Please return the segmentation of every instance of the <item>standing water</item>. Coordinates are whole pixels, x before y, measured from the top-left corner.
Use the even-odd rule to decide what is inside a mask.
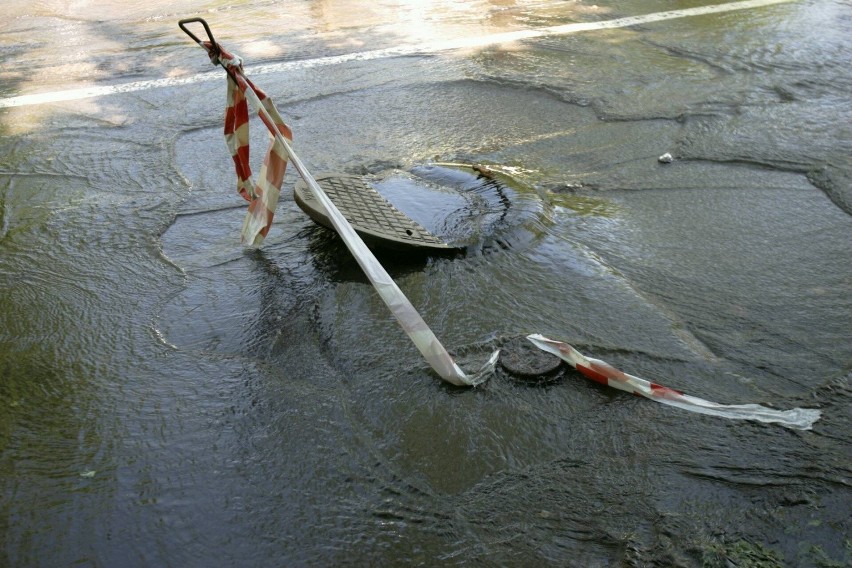
[[[840,566],[850,564],[850,400],[852,288],[852,8],[841,0],[730,2],[710,11],[706,1],[366,1],[72,3],[5,1],[0,42],[0,566],[508,565]],[[560,339],[634,374],[715,402],[819,408],[823,417],[808,431],[693,414],[591,383],[570,369],[545,382],[525,381],[500,369],[482,386],[468,390],[445,385],[417,354],[335,234],[313,223],[291,200],[296,174],[289,171],[271,232],[261,248],[242,248],[238,235],[245,209],[221,135],[226,76],[177,27],[178,19],[203,16],[223,46],[245,58],[247,74],[272,97],[294,132],[295,149],[311,171],[362,175],[434,232],[466,242],[460,255],[379,258],[443,343],[468,366],[529,332]],[[444,163],[483,163],[512,183],[469,188],[445,182],[414,195],[410,181]],[[266,144],[261,123],[251,125],[255,161]]]

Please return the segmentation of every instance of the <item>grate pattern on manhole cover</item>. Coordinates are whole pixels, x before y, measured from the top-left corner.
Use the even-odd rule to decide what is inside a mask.
[[[389,246],[426,247],[440,249],[450,249],[454,248],[397,209],[375,189],[358,176],[335,174],[324,174],[315,178],[322,189],[358,233],[367,241],[380,241]],[[332,228],[327,212],[304,180],[300,180],[295,184],[294,197],[299,207],[317,223]]]

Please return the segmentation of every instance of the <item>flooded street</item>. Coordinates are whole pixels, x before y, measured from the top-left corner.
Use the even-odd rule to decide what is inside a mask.
[[[852,453],[852,7],[844,0],[725,2],[642,0],[633,2],[528,0],[151,2],[115,3],[10,0],[0,29],[0,566],[843,566],[851,564]],[[432,232],[465,248],[458,255],[378,255],[389,273],[462,367],[474,369],[493,351],[533,332],[556,338],[638,376],[717,402],[821,409],[812,431],[699,415],[602,386],[565,367],[549,381],[520,380],[501,367],[478,388],[450,387],[435,374],[406,337],[337,235],[311,221],[293,202],[294,170],[288,169],[272,229],[261,247],[243,247],[238,237],[246,210],[222,134],[226,76],[176,25],[189,17],[204,17],[223,47],[245,58],[246,74],[272,97],[294,134],[294,147],[310,171],[360,175]],[[506,184],[413,190],[411,181],[446,164],[484,164]],[[252,164],[258,171],[267,134],[252,121]]]

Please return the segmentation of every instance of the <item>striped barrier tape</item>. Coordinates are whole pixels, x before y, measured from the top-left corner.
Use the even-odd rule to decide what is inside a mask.
[[[246,244],[260,245],[270,229],[280,194],[280,190],[287,164],[287,153],[283,144],[273,135],[275,131],[292,142],[292,133],[281,117],[270,98],[247,78],[242,71],[242,59],[222,49],[214,50],[211,42],[203,42],[211,55],[228,71],[227,96],[224,129],[224,136],[235,165],[238,192],[250,203],[241,232],[241,241]],[[263,107],[266,113],[260,115],[270,132],[270,143],[259,174],[257,184],[253,183],[250,162],[248,97],[256,107]]]
[[[562,359],[592,381],[654,400],[660,403],[703,414],[733,419],[740,419],[779,424],[794,429],[809,430],[820,417],[822,413],[816,409],[797,408],[782,411],[755,404],[723,405],[688,395],[677,390],[666,387],[623,372],[601,360],[585,356],[568,344],[550,339],[538,334],[526,336],[535,346]]]
[[[292,134],[283,122],[271,99],[256,87],[244,76],[241,59],[223,50],[218,44],[198,41],[215,63],[220,63],[228,73],[228,107],[226,113],[225,131],[226,141],[234,158],[240,192],[252,200],[243,226],[242,239],[243,244],[259,245],[268,232],[280,192],[281,183],[288,158],[325,210],[331,223],[383,301],[395,317],[405,332],[435,372],[444,380],[457,386],[475,386],[485,381],[495,369],[499,351],[495,351],[476,373],[465,373],[457,364],[431,329],[353,228],[309,172],[291,147]],[[251,185],[249,167],[248,108],[246,100],[254,107],[273,138],[260,175],[262,181],[254,187],[254,197],[248,192]]]

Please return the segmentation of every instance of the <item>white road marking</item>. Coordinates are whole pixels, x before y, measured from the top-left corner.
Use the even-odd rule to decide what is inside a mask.
[[[588,31],[622,28],[680,18],[749,9],[791,2],[796,0],[747,0],[738,2],[704,6],[594,22],[569,24],[529,30],[501,33],[478,37],[373,50],[340,55],[246,67],[246,74],[252,76],[298,69],[335,65],[351,61],[361,61],[420,54],[431,54],[446,51],[479,47],[552,36],[559,36]],[[17,107],[67,101],[190,84],[221,79],[222,75],[221,71],[203,73],[185,77],[167,78],[99,86],[18,96],[0,99],[0,108]]]

